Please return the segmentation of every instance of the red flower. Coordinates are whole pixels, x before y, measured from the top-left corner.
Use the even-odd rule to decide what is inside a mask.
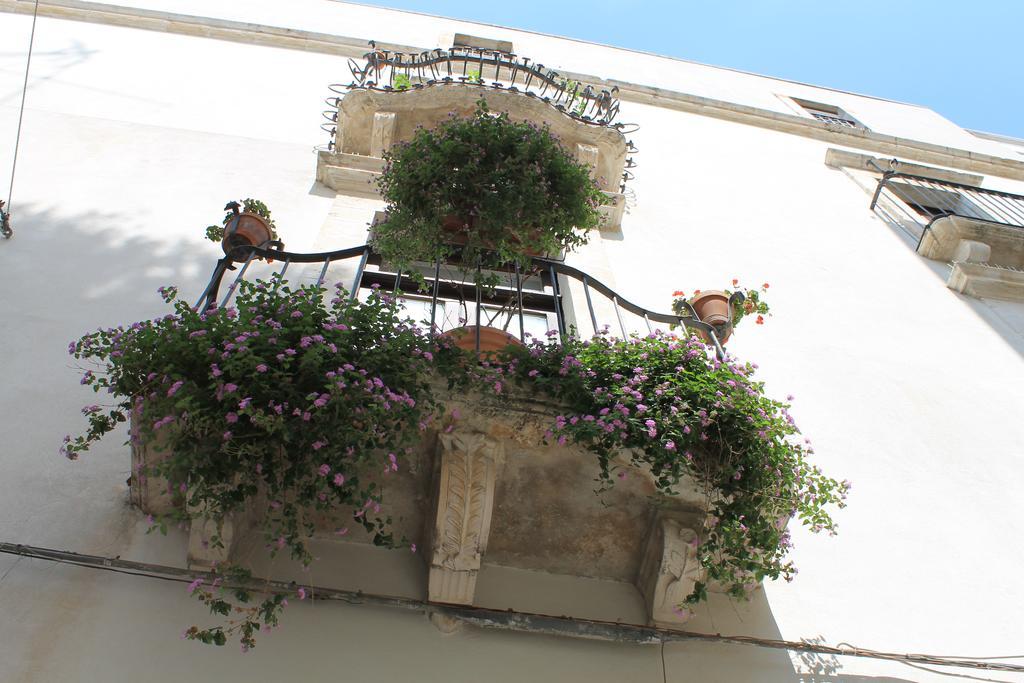
[[[736,278],[735,277],[732,281],[732,284],[734,287],[738,285],[739,280]]]
[[[680,290],[677,290],[673,292],[672,296],[675,297],[680,297],[685,296],[685,292]]]
[[[764,319],[762,315],[758,315],[756,320],[756,324],[760,325],[764,324]]]
[[[694,296],[696,296],[700,294],[701,293],[701,289],[700,291],[699,289],[694,291]]]
[[[769,283],[764,283],[762,286],[763,289],[768,289],[769,287]]]

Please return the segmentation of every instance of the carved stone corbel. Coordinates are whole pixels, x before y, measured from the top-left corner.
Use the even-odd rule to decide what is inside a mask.
[[[397,114],[394,112],[375,112],[371,131],[370,148],[370,156],[375,157],[382,157],[384,152],[392,146],[397,122]]]
[[[469,605],[473,603],[476,581],[489,535],[497,470],[503,460],[503,446],[500,441],[481,433],[462,433],[440,434],[440,470],[436,518],[432,536],[428,585],[428,594],[430,601]]]
[[[699,567],[696,550],[698,539],[698,534],[675,519],[660,516],[655,522],[648,537],[636,584],[645,598],[651,625],[671,627],[685,623],[691,614],[680,607],[684,600],[692,591],[699,576]]]

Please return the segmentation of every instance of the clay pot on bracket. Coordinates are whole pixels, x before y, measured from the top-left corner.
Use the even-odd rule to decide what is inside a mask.
[[[724,344],[732,334],[732,309],[729,295],[722,291],[716,290],[710,290],[702,292],[689,302],[696,313],[699,320],[708,324],[715,328],[719,343]],[[710,343],[710,338],[702,331],[696,331],[706,342]]]
[[[444,217],[442,224],[442,228],[448,242],[458,245],[465,245],[468,240],[468,233],[475,230],[477,222],[477,216],[470,216],[465,218],[452,214]],[[525,253],[530,256],[539,257],[546,257],[546,254],[528,249]],[[522,244],[522,240],[517,236],[513,236],[512,241],[518,244]]]
[[[273,234],[266,220],[262,217],[252,213],[244,212],[232,218],[225,227],[225,235],[222,241],[222,248],[225,254],[230,254],[235,247],[246,246],[262,247],[274,239]]]
[[[486,359],[512,345],[522,345],[519,338],[495,327],[470,325],[457,328],[441,335],[452,339],[456,347],[467,351],[476,352],[477,331],[479,331],[480,344],[479,349],[481,358]]]

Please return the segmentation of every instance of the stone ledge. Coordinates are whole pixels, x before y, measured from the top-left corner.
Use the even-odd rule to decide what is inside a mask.
[[[988,261],[990,265],[1014,269],[1024,269],[1024,229],[1006,225],[959,216],[946,216],[936,219],[926,228],[917,250],[919,254],[929,259],[948,262],[964,258],[964,242],[975,247],[977,243],[989,247]],[[978,249],[970,249],[970,253],[977,253]]]
[[[969,296],[980,298],[1024,302],[1024,271],[976,263],[955,262],[947,282],[949,288]]]
[[[614,79],[604,79],[592,75],[563,71],[561,76],[607,88],[618,86],[620,100],[649,104],[732,121],[895,156],[1018,180],[1024,180],[1024,162],[983,153],[941,146],[925,142],[827,124],[800,116]],[[357,58],[366,54],[366,40],[299,30],[124,7],[80,0],[41,0],[38,6],[40,16],[188,35]],[[32,0],[0,0],[0,11],[25,14],[33,13]],[[418,53],[426,50],[422,47],[383,43],[376,46],[385,50]]]
[[[826,151],[825,164],[833,168],[850,168],[878,173],[878,169],[868,163],[872,162],[884,170],[888,169],[891,159],[882,158],[835,148],[830,148]],[[984,179],[982,175],[966,173],[905,162],[900,161],[898,168],[900,172],[951,182],[974,186],[980,186]]]

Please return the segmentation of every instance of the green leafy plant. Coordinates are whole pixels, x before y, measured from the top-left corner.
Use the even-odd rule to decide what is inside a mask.
[[[732,289],[722,290],[725,295],[731,299],[733,293],[738,291],[744,295],[742,299],[731,303],[731,323],[734,328],[747,315],[757,314],[756,324],[760,325],[764,323],[764,316],[770,315],[770,307],[764,298],[770,286],[769,283],[764,283],[758,288],[749,288],[739,287],[739,279],[732,279]],[[687,297],[684,291],[678,290],[673,293],[672,311],[681,317],[690,317],[690,312],[684,302],[692,304],[693,300],[701,294],[701,290],[695,290],[691,296]]]
[[[466,75],[468,83],[477,84],[483,84],[483,81],[480,70],[469,70]]]
[[[397,144],[384,154],[385,166],[377,184],[387,205],[387,219],[373,229],[372,244],[387,261],[408,272],[413,262],[447,260],[458,252],[466,270],[512,264],[527,265],[531,254],[555,253],[576,248],[588,240],[588,231],[598,226],[605,197],[590,176],[590,170],[563,147],[548,128],[510,120],[507,113],[492,114],[482,100],[473,114],[466,118],[453,117],[432,130],[419,129],[408,142]]]
[[[272,239],[278,239],[275,224],[271,216],[271,212],[264,202],[250,197],[240,201],[241,206],[240,211],[243,213],[251,213],[264,219],[267,223],[272,235]],[[205,234],[207,238],[212,241],[219,242],[224,240],[225,230],[228,225],[235,216],[235,212],[227,209],[221,225],[211,225],[206,228]]]
[[[397,90],[405,90],[411,88],[411,80],[408,75],[399,73],[394,75],[392,82],[393,88]]]

